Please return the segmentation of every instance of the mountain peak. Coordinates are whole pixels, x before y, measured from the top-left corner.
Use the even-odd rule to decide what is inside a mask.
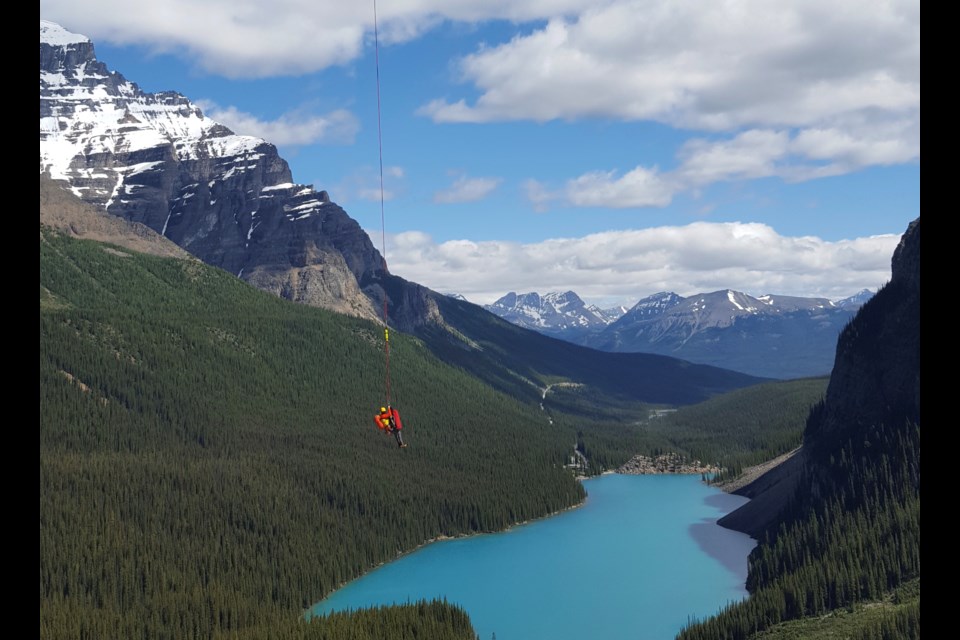
[[[568,290],[563,292],[552,291],[542,295],[536,292],[522,293],[509,292],[491,305],[485,305],[486,309],[512,323],[550,335],[566,334],[571,331],[583,333],[604,327],[617,318],[611,311],[603,311],[594,306],[588,306],[574,291]]]
[[[293,300],[373,319],[380,318],[371,298],[383,295],[379,284],[384,274],[382,259],[361,227],[321,191],[294,183],[288,164],[280,157],[275,146],[260,138],[234,134],[230,129],[208,117],[186,97],[176,92],[147,93],[96,58],[93,42],[52,22],[40,21],[40,173],[65,182],[67,187],[85,202],[111,214],[146,226],[208,263],[235,274],[262,289]],[[367,298],[363,286],[378,290]]]
[[[854,309],[858,308],[864,304],[874,296],[875,292],[869,289],[863,289],[855,294],[832,302],[835,306],[846,309]]]
[[[91,42],[88,37],[70,32],[57,23],[40,19],[40,43],[55,46],[65,46],[73,44],[90,44]]]
[[[682,302],[685,299],[673,292],[664,291],[656,293],[641,299],[632,307],[623,314],[623,318],[631,317],[635,318],[654,315],[658,315],[668,309]]]

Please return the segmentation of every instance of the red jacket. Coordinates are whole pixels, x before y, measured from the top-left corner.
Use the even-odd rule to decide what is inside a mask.
[[[374,418],[378,428],[382,430],[389,430],[391,423],[396,430],[402,430],[402,424],[399,413],[397,410],[391,407],[386,411],[378,414]]]
[[[402,427],[402,422],[398,411],[394,408],[391,407],[387,409],[390,413],[394,425],[397,430],[402,430],[403,426]]]

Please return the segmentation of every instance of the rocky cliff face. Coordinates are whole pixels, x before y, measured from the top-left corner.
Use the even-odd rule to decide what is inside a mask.
[[[737,492],[752,498],[751,502],[720,520],[720,524],[760,537],[771,527],[797,492],[810,492],[809,486],[829,486],[833,480],[817,482],[829,473],[845,443],[854,442],[865,451],[864,458],[869,460],[868,453],[883,447],[894,448],[889,442],[870,442],[882,425],[888,433],[909,432],[908,424],[920,425],[920,218],[910,224],[893,256],[891,281],[863,306],[841,333],[837,342],[836,361],[824,401],[813,409],[808,419],[801,453]],[[912,482],[919,488],[919,462],[911,461]]]
[[[67,183],[76,196],[115,215],[148,226],[208,263],[224,269],[283,297],[369,318],[378,318],[378,309],[361,290],[360,281],[372,281],[383,276],[383,260],[361,228],[322,191],[293,183],[289,167],[272,144],[254,137],[237,135],[206,116],[184,96],[173,92],[148,94],[96,59],[93,45],[86,37],[70,33],[58,25],[40,21],[40,171]]]
[[[858,313],[841,334],[837,343],[836,362],[821,411],[810,419],[805,436],[805,448],[825,452],[840,437],[876,424],[899,425],[909,421],[919,424],[920,414],[920,218],[910,224],[895,252],[892,261],[892,279]]]

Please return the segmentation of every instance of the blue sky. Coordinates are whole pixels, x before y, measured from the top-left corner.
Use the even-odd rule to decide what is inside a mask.
[[[919,215],[919,2],[729,1],[708,3],[685,0],[534,0],[530,2],[379,0],[388,260],[392,271],[442,291],[460,291],[473,301],[489,302],[507,291],[574,289],[590,302],[630,302],[664,288],[684,294],[729,287],[756,295],[771,293],[840,297],[889,279],[889,255],[908,222]],[[297,180],[325,190],[380,242],[373,1],[352,5],[286,0],[265,3],[248,0],[161,0],[134,14],[119,0],[43,1],[40,16],[93,39],[100,59],[148,91],[177,90],[239,133],[257,135],[277,144]]]

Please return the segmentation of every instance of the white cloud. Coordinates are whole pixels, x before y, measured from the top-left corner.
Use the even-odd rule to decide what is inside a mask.
[[[699,223],[595,234],[577,238],[557,238],[529,244],[501,241],[478,242],[459,240],[437,243],[423,232],[406,232],[388,238],[391,271],[442,292],[457,292],[478,303],[490,303],[509,291],[575,290],[586,299],[632,301],[658,291],[672,290],[683,295],[732,287],[754,295],[769,293],[840,298],[864,288],[876,288],[890,279],[890,258],[900,237],[890,234],[829,242],[813,236],[784,237],[767,225],[756,223]]]
[[[575,17],[552,16],[545,26],[500,45],[484,47],[459,61],[461,77],[481,91],[475,102],[435,100],[421,110],[438,121],[463,122],[527,119],[540,121],[600,116],[631,120],[653,120],[696,129],[731,130],[740,127],[801,127],[849,113],[902,114],[918,111],[920,91],[920,53],[919,4],[913,0],[894,0],[878,3],[867,0],[848,0],[840,5],[830,0],[745,0],[707,3],[697,0],[615,0],[582,11]]]
[[[920,156],[920,122],[918,112],[915,116],[886,121],[882,123],[865,121],[860,119],[828,123],[800,131],[791,143],[791,151],[814,160],[829,160],[846,166],[859,167],[874,165],[892,165],[910,161]]]
[[[250,135],[262,138],[278,146],[300,146],[318,143],[337,144],[351,144],[359,130],[359,122],[353,114],[345,110],[336,110],[323,115],[315,115],[304,109],[295,110],[284,114],[274,120],[262,120],[251,114],[238,110],[235,106],[222,107],[210,101],[199,100],[198,104],[209,117],[225,125],[239,135]]]
[[[776,162],[786,157],[790,139],[788,134],[782,131],[750,130],[729,139],[714,141],[695,139],[688,142],[681,148],[679,156],[684,160],[676,172],[678,181],[683,184],[696,187],[705,186],[715,182],[733,179],[749,179],[767,177],[776,174]]]
[[[379,183],[379,177],[370,173],[366,168],[360,170],[346,180],[353,185],[353,191],[358,198],[364,200],[378,202],[382,199],[386,202],[395,199],[397,195],[396,191],[388,186],[392,183],[399,187],[405,175],[404,169],[399,166],[387,166],[383,168],[384,184],[382,192]],[[349,188],[347,197],[349,201]]]
[[[125,0],[88,0],[80,4],[69,0],[43,0],[40,11],[44,18],[57,21],[73,31],[89,36],[96,42],[105,41],[117,44],[145,46],[156,52],[183,55],[205,70],[231,77],[262,77],[274,75],[297,75],[350,61],[360,54],[366,29],[371,19],[362,17],[371,10],[353,3],[316,3],[305,0],[279,0],[264,3],[251,0],[165,0],[161,2],[138,3],[134,11]]]
[[[397,195],[393,192],[386,188],[381,192],[378,186],[375,188],[360,188],[356,191],[356,195],[359,199],[368,201],[379,202],[382,198],[384,202],[393,200]]]
[[[432,100],[418,111],[440,123],[597,118],[655,122],[726,137],[690,142],[680,150],[676,168],[643,166],[587,172],[554,189],[535,181],[522,187],[537,211],[556,201],[576,206],[665,206],[677,193],[717,182],[775,176],[794,181],[844,174],[869,166],[917,161],[920,151],[920,9],[917,0],[805,0],[704,2],[700,0],[397,0],[378,7],[383,42],[409,42],[445,21],[471,24],[500,19],[521,25],[510,41],[481,44],[475,52],[453,63],[471,99],[456,96]],[[311,0],[168,0],[144,4],[134,11],[122,0],[41,0],[41,15],[100,41],[141,46],[185,56],[206,70],[232,77],[298,75],[355,60],[370,43],[373,13],[365,3],[315,2]],[[283,145],[307,140],[350,140],[356,132],[356,120],[344,110],[321,116],[297,112],[268,123],[229,107],[217,114],[240,132],[251,132]]]
[[[565,195],[567,202],[575,206],[586,207],[609,207],[616,208],[666,206],[671,202],[674,189],[659,176],[656,168],[650,169],[638,167],[618,178],[614,176],[616,172],[589,172],[567,182]]]
[[[679,165],[671,171],[661,172],[655,167],[638,166],[618,178],[616,171],[593,171],[568,180],[563,191],[552,191],[536,180],[527,180],[526,196],[536,210],[543,210],[548,201],[561,201],[570,206],[621,208],[661,207],[669,205],[675,195],[685,191],[695,191],[718,182],[776,177],[795,182],[848,173],[872,165],[887,165],[911,161],[919,156],[919,121],[906,120],[875,128],[848,123],[845,127],[807,128],[792,134],[783,130],[750,129],[729,138],[695,138],[687,141],[678,152]]]
[[[717,181],[775,176],[797,181],[846,173],[868,166],[910,162],[919,158],[920,60],[919,3],[914,0],[849,0],[839,5],[832,0],[745,0],[705,3],[699,0],[611,0],[569,16],[552,16],[544,26],[495,46],[484,46],[460,60],[456,68],[462,80],[480,93],[476,99],[434,99],[417,111],[439,122],[478,122],[596,118],[659,122],[696,131],[728,132],[730,139],[693,143],[681,152],[682,166],[672,175],[651,176],[655,168],[639,166],[620,177],[610,172],[590,172],[572,180],[568,187],[582,187],[575,199],[567,188],[566,200],[577,207],[587,202],[604,206],[663,206],[676,191]]]
[[[482,177],[472,178],[462,175],[448,188],[435,193],[433,199],[435,203],[447,204],[479,201],[486,197],[502,182],[502,178],[488,177]]]
[[[533,206],[535,211],[540,212],[544,212],[548,210],[550,203],[560,196],[550,192],[544,184],[534,179],[528,179],[523,182],[522,187],[527,199]]]
[[[543,120],[597,116],[658,121],[700,129],[729,130],[739,127],[804,127],[848,113],[914,113],[919,110],[920,6],[916,0],[848,0],[839,4],[831,0],[743,0],[705,3],[700,0],[397,0],[377,6],[384,43],[409,42],[445,21],[473,24],[491,20],[544,24],[505,43],[485,45],[458,63],[461,77],[481,92],[477,101],[435,99],[422,110],[439,121]],[[185,56],[203,69],[233,78],[304,74],[356,60],[372,37],[373,13],[368,3],[298,0],[169,0],[139,4],[134,12],[125,0],[41,0],[40,15],[101,42],[144,46],[155,51]]]
[[[373,34],[373,12],[370,4],[363,2],[317,2],[313,0],[170,0],[137,4],[134,11],[126,0],[41,0],[40,13],[42,18],[59,22],[72,31],[89,36],[96,42],[145,46],[156,52],[187,56],[204,70],[230,77],[263,77],[279,75],[299,75],[350,62],[358,57]],[[445,20],[473,23],[493,19],[504,19],[522,22],[571,13],[590,4],[589,0],[535,0],[529,3],[510,0],[461,0],[454,2],[435,0],[397,0],[381,3],[377,6],[381,39],[384,44],[405,42],[416,38]]]

